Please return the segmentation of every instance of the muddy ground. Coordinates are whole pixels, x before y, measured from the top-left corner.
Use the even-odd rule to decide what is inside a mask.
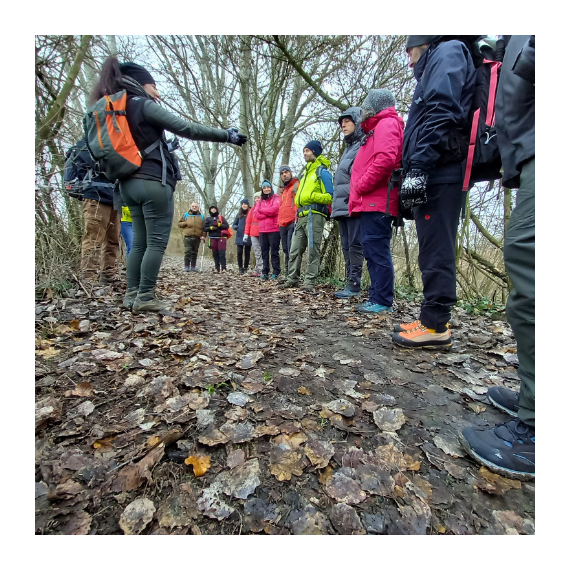
[[[508,418],[488,403],[485,393],[492,384],[518,389],[516,346],[508,323],[455,310],[450,324],[455,346],[449,351],[413,351],[395,347],[391,341],[392,325],[417,317],[419,306],[399,300],[388,317],[363,316],[354,311],[355,300],[335,300],[332,287],[320,286],[315,292],[279,291],[274,284],[233,272],[215,276],[208,261],[202,273],[183,273],[181,259],[166,258],[159,281],[159,293],[173,302],[173,309],[160,315],[134,315],[121,307],[122,289],[78,287],[67,298],[36,301],[36,534],[534,534],[534,484],[505,479],[482,468],[465,455],[456,436],[465,425],[491,426]]]

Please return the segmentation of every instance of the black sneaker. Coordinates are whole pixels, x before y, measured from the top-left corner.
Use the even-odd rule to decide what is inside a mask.
[[[501,424],[497,424],[494,428],[478,429],[471,427],[465,428],[459,437],[462,444],[469,455],[492,471],[506,477],[521,480],[532,480],[535,476],[535,429],[517,419]]]
[[[512,416],[516,417],[519,409],[519,393],[512,390],[495,386],[489,389],[487,393],[487,397],[493,405]]]

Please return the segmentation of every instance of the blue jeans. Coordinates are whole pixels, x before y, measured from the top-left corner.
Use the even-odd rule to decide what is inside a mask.
[[[127,260],[132,246],[133,238],[133,231],[132,222],[125,222],[121,221],[121,235],[124,240],[126,248],[126,254]]]
[[[360,212],[360,225],[361,241],[371,280],[369,291],[369,301],[374,304],[378,304],[388,307],[392,307],[394,291],[394,270],[390,248],[390,242],[392,234],[391,223],[391,216],[381,212]]]

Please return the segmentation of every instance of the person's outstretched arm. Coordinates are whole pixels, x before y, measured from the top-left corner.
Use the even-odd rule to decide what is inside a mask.
[[[227,130],[218,129],[187,121],[186,120],[171,113],[152,100],[146,100],[143,108],[144,116],[148,123],[158,128],[166,130],[184,138],[209,142],[230,142],[240,146],[246,142],[247,138],[231,129]]]

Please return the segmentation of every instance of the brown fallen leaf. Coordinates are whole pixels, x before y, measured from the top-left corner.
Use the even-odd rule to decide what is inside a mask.
[[[64,394],[65,397],[75,396],[86,397],[93,395],[93,387],[91,383],[87,381],[84,381],[79,384],[75,386],[73,390],[66,391]]]
[[[110,490],[115,493],[126,492],[136,489],[145,481],[152,482],[151,471],[164,455],[164,444],[160,443],[152,449],[135,465],[128,465],[122,468],[117,474],[111,485]]]
[[[311,394],[310,390],[303,386],[302,385],[299,389],[298,387],[298,393],[302,395],[311,395]]]
[[[486,410],[486,406],[483,405],[479,403],[474,402],[470,402],[469,404],[468,402],[468,407],[477,414],[479,414],[484,411]]]
[[[270,451],[270,472],[280,481],[290,481],[293,474],[298,476],[302,475],[303,471],[302,453],[298,452],[293,449],[283,449],[277,446]]]
[[[119,524],[120,527],[126,535],[130,535],[139,534],[148,524],[152,520],[155,509],[154,503],[150,499],[144,498],[139,498],[130,503],[126,508],[120,517]]]
[[[194,475],[197,477],[203,476],[211,466],[210,460],[210,456],[190,456],[184,461],[188,465],[192,465],[193,467]]]
[[[78,319],[76,319],[69,321],[68,324],[73,330],[79,330],[79,326],[80,322]]]
[[[62,351],[53,347],[49,347],[44,350],[36,350],[35,353],[40,356],[41,356],[45,359],[47,359],[51,358],[55,356],[61,352]]]
[[[475,484],[478,488],[491,494],[498,494],[502,495],[511,489],[521,489],[522,486],[520,481],[503,477],[503,476],[493,473],[484,466],[479,469],[479,473],[486,481],[477,480]]]
[[[103,453],[111,451],[113,448],[112,441],[116,440],[118,436],[113,436],[115,437],[110,437],[98,440],[93,443],[93,447]]]
[[[332,477],[333,473],[333,471],[332,467],[328,466],[319,474],[318,480],[321,485],[325,485],[329,482]]]

